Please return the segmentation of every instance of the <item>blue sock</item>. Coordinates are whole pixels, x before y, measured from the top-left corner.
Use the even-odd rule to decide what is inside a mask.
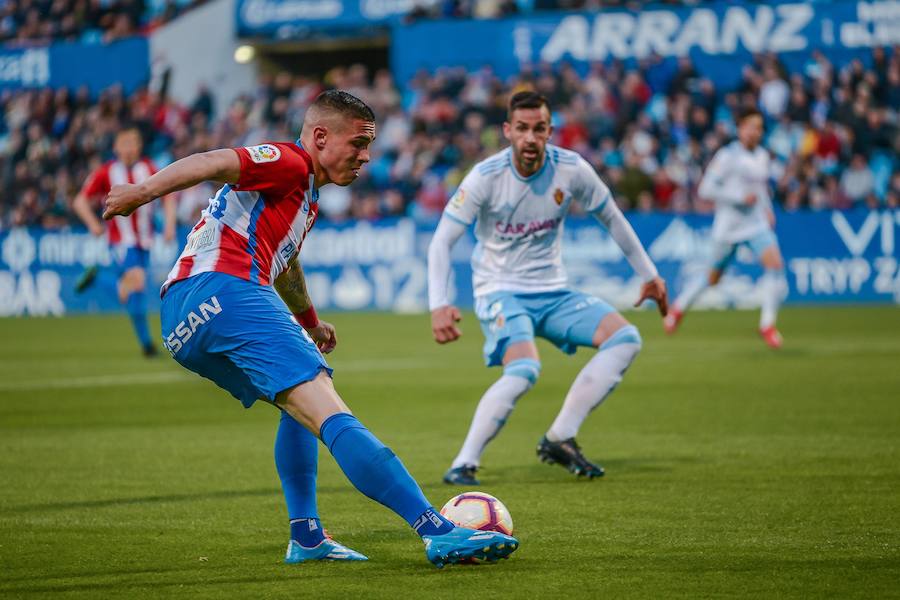
[[[146,295],[144,291],[131,293],[127,298],[126,305],[127,311],[131,319],[134,330],[142,346],[145,347],[152,345],[146,314]]]
[[[453,525],[435,511],[398,457],[363,426],[352,414],[339,413],[327,418],[320,428],[321,438],[346,476],[360,492],[389,508],[400,516],[421,535],[435,535],[445,533],[453,529]]]
[[[275,462],[288,510],[291,528],[291,538],[306,547],[314,547],[322,541],[324,537],[317,509],[316,490],[318,451],[318,439],[283,410],[274,447]]]
[[[319,545],[325,538],[319,518],[304,518],[302,519],[295,519],[290,521],[291,540],[295,541],[305,548],[313,548]]]
[[[429,509],[419,517],[413,525],[414,530],[421,536],[430,535],[440,535],[450,531],[456,526],[430,506]]]

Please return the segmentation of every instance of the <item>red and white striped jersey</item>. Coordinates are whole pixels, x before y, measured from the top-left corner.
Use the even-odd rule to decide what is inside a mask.
[[[318,210],[318,194],[314,187],[313,165],[310,157],[297,143],[265,143],[257,146],[234,149],[240,160],[240,176],[237,184],[224,186],[214,195],[189,235],[185,248],[162,287],[162,295],[172,283],[205,272],[222,272],[262,285],[271,285],[299,250],[302,243],[315,221]]]
[[[91,174],[84,184],[81,191],[87,198],[102,202],[113,186],[123,184],[140,184],[156,172],[154,164],[148,158],[142,158],[130,168],[118,160],[107,162]],[[153,207],[148,204],[139,208],[128,216],[117,216],[109,221],[107,231],[110,244],[149,250],[153,241]]]

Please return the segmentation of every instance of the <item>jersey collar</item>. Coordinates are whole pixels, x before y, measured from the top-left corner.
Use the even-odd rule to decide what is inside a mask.
[[[510,167],[515,177],[522,182],[529,182],[533,181],[538,177],[539,177],[546,167],[550,159],[549,152],[545,149],[544,161],[538,170],[528,177],[523,177],[517,170],[514,160],[512,148],[510,146],[509,153],[509,159]]]

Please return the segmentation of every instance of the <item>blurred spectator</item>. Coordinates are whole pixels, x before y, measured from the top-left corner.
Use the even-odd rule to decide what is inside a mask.
[[[768,103],[769,124],[764,146],[772,153],[776,174],[774,201],[787,210],[896,206],[900,195],[898,105],[886,103],[900,75],[900,59],[895,51],[878,58],[885,71],[879,75],[857,62],[838,70],[821,55],[815,55],[800,73],[787,76],[773,57],[763,56],[744,70],[744,84],[737,90],[717,90],[711,82],[698,77],[689,61],[650,60],[631,70],[618,63],[594,64],[582,77],[571,66],[537,66],[503,82],[488,67],[469,74],[459,68],[419,74],[400,91],[388,70],[371,73],[361,64],[332,69],[324,79],[286,74],[262,75],[255,90],[225,107],[215,107],[208,90],[200,88],[188,108],[143,88],[126,98],[116,87],[91,100],[86,90],[40,90],[0,93],[0,227],[29,223],[61,228],[71,221],[70,201],[89,169],[108,157],[114,132],[128,121],[141,127],[151,159],[163,166],[188,154],[209,149],[295,138],[307,106],[329,84],[350,89],[372,105],[378,117],[379,132],[362,178],[349,188],[326,187],[321,193],[322,220],[409,215],[429,219],[437,216],[470,167],[506,145],[501,132],[510,91],[534,87],[552,99],[555,129],[553,143],[581,152],[611,186],[626,209],[709,213],[711,204],[696,197],[695,188],[707,160],[734,136],[734,116],[744,105]],[[192,223],[213,188],[207,186],[185,192],[179,218]]]
[[[864,156],[856,153],[853,157],[849,166],[842,175],[840,181],[841,191],[848,197],[851,202],[864,202],[874,190],[874,178]]]
[[[770,64],[765,67],[764,76],[764,81],[761,86],[759,92],[759,102],[760,108],[766,116],[773,119],[777,119],[782,116],[787,108],[790,96],[790,89],[788,85],[780,76],[775,66]]]
[[[13,45],[47,44],[54,41],[83,42],[108,42],[146,32],[175,18],[190,8],[202,4],[207,0],[169,0],[165,2],[138,0],[5,0],[0,7],[0,42]]]

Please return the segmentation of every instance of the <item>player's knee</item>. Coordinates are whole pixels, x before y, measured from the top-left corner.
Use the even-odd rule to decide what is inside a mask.
[[[765,267],[769,270],[778,271],[783,271],[784,265],[782,257],[778,253],[774,253],[774,254],[768,257]]]
[[[716,270],[709,273],[708,282],[710,286],[714,286],[718,284],[722,276],[722,271]]]
[[[503,368],[504,375],[519,377],[528,381],[529,387],[534,385],[537,381],[540,375],[541,369],[541,364],[539,360],[528,358],[521,358],[508,362]]]
[[[632,344],[635,348],[635,354],[641,350],[642,346],[642,339],[637,327],[631,324],[626,324],[617,330],[600,345],[599,350],[605,350],[623,344]]]
[[[120,280],[119,286],[122,294],[126,296],[131,293],[144,291],[146,286],[146,276],[142,268],[133,268],[124,273],[124,274]]]
[[[145,291],[146,285],[146,272],[142,269],[134,269],[133,275],[132,284],[134,291]]]

